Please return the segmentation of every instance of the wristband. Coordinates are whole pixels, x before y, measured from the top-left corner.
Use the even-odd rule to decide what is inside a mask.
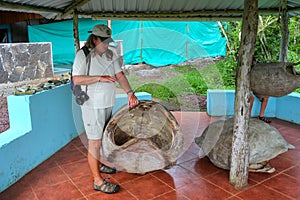
[[[129,90],[127,93],[127,94],[132,93],[132,94],[136,93],[132,90]]]

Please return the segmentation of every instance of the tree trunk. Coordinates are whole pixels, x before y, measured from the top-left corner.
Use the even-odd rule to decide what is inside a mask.
[[[263,52],[262,51],[265,60],[270,60],[271,58],[271,54],[267,45],[267,42],[264,30],[265,30],[265,28],[272,23],[272,22],[269,24],[268,25],[268,21],[266,24],[267,25],[265,25],[262,17],[260,15],[259,18],[259,23],[258,28],[261,27],[259,31],[258,29],[258,36],[260,41],[260,45]]]
[[[231,46],[230,42],[228,38],[228,36],[221,22],[219,21],[217,21],[218,24],[223,34],[226,39],[226,44],[228,49],[231,54],[233,51],[230,46]],[[237,60],[236,55],[232,55],[234,56],[234,60],[236,61]]]
[[[294,23],[297,23],[295,25],[294,32],[294,36],[293,40],[295,47],[297,43],[298,42],[297,37],[298,36],[300,27],[299,28],[300,23],[300,19],[299,21]],[[296,48],[295,50],[297,56],[298,54],[299,56],[300,52],[299,48]]]
[[[287,55],[288,57],[288,52],[289,34],[288,22],[287,9],[287,0],[281,0],[281,26],[282,38],[280,48],[280,62],[287,62],[288,60]]]
[[[74,10],[73,19],[73,28],[74,40],[75,52],[77,52],[80,48],[80,42],[78,28],[78,15],[76,11],[77,10]]]
[[[241,43],[239,51],[238,63],[236,79],[236,92],[234,110],[234,123],[233,134],[232,153],[230,173],[230,181],[238,190],[248,185],[249,147],[248,141],[249,117],[250,88],[250,74],[251,66],[253,59],[258,23],[258,0],[244,0],[244,9],[242,29]]]

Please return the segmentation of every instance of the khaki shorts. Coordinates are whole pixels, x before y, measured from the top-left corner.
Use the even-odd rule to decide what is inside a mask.
[[[85,129],[85,131],[89,140],[97,140],[102,139],[104,130],[105,127],[111,117],[112,113],[112,107],[101,109],[97,109],[81,107],[82,111],[82,117]]]

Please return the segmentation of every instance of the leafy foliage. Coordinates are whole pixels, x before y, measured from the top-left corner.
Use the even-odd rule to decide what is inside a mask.
[[[260,16],[258,31],[256,42],[255,52],[254,56],[258,62],[278,62],[280,53],[281,33],[281,24],[277,16]],[[240,44],[240,40],[241,28],[242,24],[240,20],[235,22],[229,22],[227,31],[230,48],[232,51],[227,51],[227,59],[218,63],[217,66],[222,73],[222,76],[224,80],[224,85],[227,89],[227,87],[234,87],[235,83],[235,78],[234,80],[237,65],[236,60],[238,53],[238,49]],[[300,62],[300,16],[289,18],[289,28],[290,34],[288,56],[288,62]],[[299,71],[300,67],[299,65],[295,68]],[[295,91],[300,92],[300,88]]]
[[[235,84],[236,70],[237,64],[233,57],[231,56],[228,57],[228,58],[221,61],[217,63],[216,62],[216,66],[219,70],[223,80],[224,87],[227,89],[231,89],[235,88]]]
[[[277,16],[260,16],[259,21],[258,32],[256,40],[255,55],[257,62],[274,62],[279,61],[280,48],[281,38],[281,25],[280,21]],[[299,32],[300,28],[300,16],[289,18],[289,28],[290,34],[289,47],[288,58],[289,62],[296,62],[300,60],[300,36]],[[241,28],[242,24],[241,21],[237,21],[233,22],[229,22],[227,31],[230,48],[232,52],[228,51],[227,56],[231,56],[236,57],[238,53],[238,49],[240,44],[240,40]]]

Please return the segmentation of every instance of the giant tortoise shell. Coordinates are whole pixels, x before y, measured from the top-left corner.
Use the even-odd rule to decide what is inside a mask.
[[[102,155],[108,162],[112,163],[116,166],[120,167],[120,170],[132,173],[136,173],[143,174],[147,172],[165,168],[172,166],[176,161],[182,152],[183,146],[183,136],[178,123],[173,115],[164,107],[160,104],[154,101],[140,101],[139,105],[131,109],[126,105],[122,107],[115,113],[106,126],[103,136]]]
[[[260,97],[267,96],[280,97],[288,94],[292,92],[296,89],[300,87],[300,73],[295,70],[294,66],[300,64],[300,63],[294,63],[276,62],[278,63],[272,62],[274,63],[258,63],[253,66],[250,73],[250,77],[251,89],[256,96]]]
[[[217,120],[213,122],[205,128],[201,136],[195,138],[195,142],[200,148],[203,151],[204,155],[207,155],[211,162],[218,167],[229,170],[230,168],[232,145],[234,117],[225,117]],[[294,149],[295,147],[287,142],[285,140],[278,131],[277,129],[262,121],[255,118],[251,118],[249,122],[249,146],[250,150],[249,161],[249,165],[255,164],[270,160],[280,154],[285,152],[289,149]]]

